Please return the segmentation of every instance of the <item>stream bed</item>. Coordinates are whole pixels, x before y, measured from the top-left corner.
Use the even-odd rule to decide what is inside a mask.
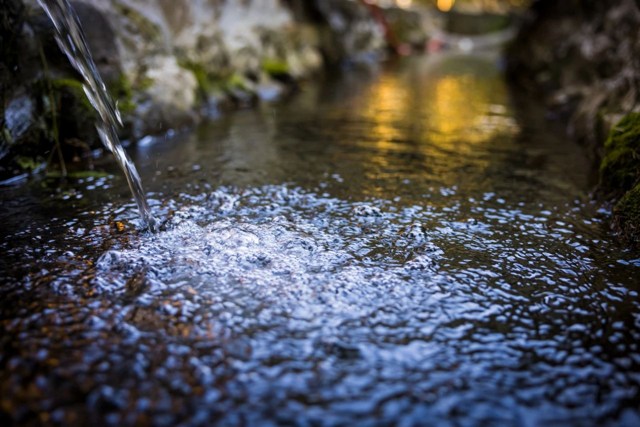
[[[284,101],[220,116],[192,131],[157,140],[146,139],[130,152],[138,167],[161,230],[154,234],[143,231],[124,179],[108,156],[97,161],[105,174],[90,174],[65,181],[41,178],[21,186],[0,189],[0,424],[195,425],[510,425],[525,426],[640,425],[640,256],[617,244],[608,228],[608,212],[589,200],[595,182],[592,161],[530,103],[513,97],[501,76],[497,54],[445,55],[400,60],[380,67],[346,69],[339,78],[304,84],[299,93]]]

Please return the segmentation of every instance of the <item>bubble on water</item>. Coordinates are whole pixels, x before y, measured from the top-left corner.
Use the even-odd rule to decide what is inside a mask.
[[[378,207],[373,206],[365,204],[361,204],[354,207],[352,211],[354,215],[362,217],[381,217],[382,213]]]
[[[187,201],[177,208],[160,233],[141,237],[129,248],[115,248],[102,255],[97,263],[96,288],[105,292],[124,293],[127,282],[135,272],[144,271],[149,285],[137,298],[147,302],[150,296],[168,289],[187,285],[197,290],[199,304],[221,299],[220,295],[233,295],[233,303],[248,307],[269,302],[274,311],[280,310],[305,318],[310,314],[330,311],[353,314],[377,308],[384,300],[382,289],[395,293],[403,288],[408,276],[418,271],[435,271],[441,251],[428,240],[426,228],[414,223],[405,234],[398,231],[396,223],[408,221],[399,214],[384,214],[373,202],[357,204],[356,211],[384,219],[378,223],[368,224],[367,229],[353,228],[351,218],[354,208],[349,203],[284,186],[273,186],[241,191],[225,188],[205,195],[183,197]],[[386,248],[398,246],[397,252],[375,257],[377,266],[372,266],[368,259],[375,253],[387,253]]]

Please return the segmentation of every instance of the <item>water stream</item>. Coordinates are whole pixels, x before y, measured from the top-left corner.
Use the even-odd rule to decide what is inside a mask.
[[[499,56],[491,53],[458,56],[448,54],[402,60],[376,69],[350,69],[338,78],[308,83],[290,100],[224,116],[187,134],[141,143],[132,154],[149,189],[149,203],[163,225],[157,233],[142,232],[124,180],[104,161],[105,176],[71,180],[62,187],[45,179],[23,187],[0,189],[0,222],[0,422],[117,425],[450,425],[567,426],[640,424],[640,256],[617,244],[607,226],[608,212],[589,200],[593,182],[591,161],[522,96],[508,92],[499,70]]]
[[[122,123],[117,105],[109,94],[105,85],[95,64],[85,39],[79,19],[68,0],[38,0],[39,4],[45,11],[55,26],[56,32],[56,40],[60,48],[65,54],[74,68],[80,73],[84,81],[83,87],[86,95],[98,114],[100,119],[96,124],[96,128],[104,145],[115,157],[127,180],[130,189],[145,225],[151,229],[155,228],[155,221],[148,205],[139,175],[134,164],[130,159],[119,141],[118,130]]]

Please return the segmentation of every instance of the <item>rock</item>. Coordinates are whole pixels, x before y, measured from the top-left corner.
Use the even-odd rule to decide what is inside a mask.
[[[420,13],[413,10],[409,10],[397,7],[389,7],[382,9],[385,18],[397,43],[412,46],[420,50],[424,50],[428,37],[428,31],[424,16]]]
[[[25,161],[27,155],[35,159],[39,152],[30,141],[39,135],[40,127],[35,116],[35,105],[29,96],[25,94],[20,94],[8,102],[1,120],[2,124],[0,128],[0,181],[4,181],[14,176],[29,172],[38,167],[39,161]]]
[[[600,171],[600,184],[601,190],[610,194],[623,194],[640,181],[640,113],[630,113],[623,118],[618,124],[613,127],[604,145],[604,154],[601,162]]]
[[[383,30],[373,18],[371,13],[362,2],[347,0],[314,0],[313,4],[325,24],[322,33],[322,47],[325,57],[329,62],[338,63],[345,59],[356,61],[365,61],[380,56],[386,47]]]
[[[4,123],[7,134],[4,136],[7,138],[6,142],[11,145],[22,138],[34,124],[34,110],[35,108],[32,99],[26,95],[21,95],[11,100],[5,108],[4,117]],[[0,151],[0,157],[3,155]]]
[[[135,137],[141,137],[147,134],[158,133],[173,127],[182,127],[192,125],[198,120],[194,110],[196,102],[196,91],[198,84],[194,75],[178,65],[176,58],[172,56],[155,56],[149,64],[149,69],[144,76],[150,83],[136,95],[137,105],[135,112],[137,118],[133,132]]]
[[[640,248],[640,182],[631,190],[626,193],[616,204],[613,209],[614,217],[614,226],[625,239],[633,245]]]

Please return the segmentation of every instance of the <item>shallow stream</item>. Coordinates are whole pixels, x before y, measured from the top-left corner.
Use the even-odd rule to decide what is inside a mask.
[[[585,150],[566,140],[534,106],[510,94],[500,74],[498,56],[489,54],[408,59],[376,69],[347,69],[340,78],[303,85],[300,93],[285,101],[221,116],[190,133],[144,142],[132,151],[162,231],[154,234],[144,231],[124,180],[108,157],[100,161],[107,174],[73,179],[63,184],[42,179],[20,187],[0,189],[0,278],[0,424],[68,423],[183,425],[392,425],[640,425],[640,257],[615,243],[607,226],[607,211],[589,201],[594,177]]]

